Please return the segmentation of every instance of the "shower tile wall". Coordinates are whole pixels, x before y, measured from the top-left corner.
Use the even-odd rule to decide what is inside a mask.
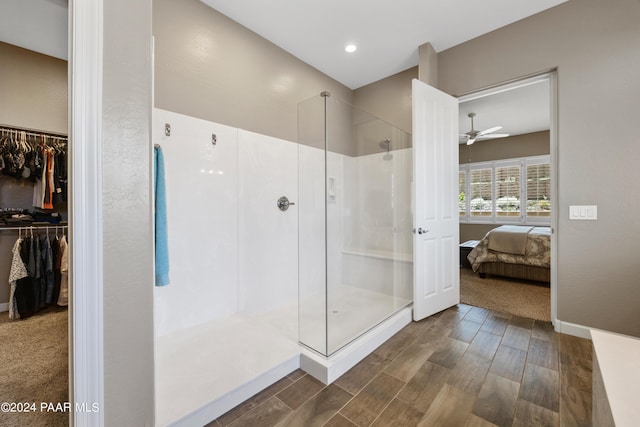
[[[347,208],[351,214],[346,218],[343,264],[344,269],[342,283],[360,288],[364,283],[367,290],[412,300],[413,269],[412,258],[412,213],[411,202],[412,162],[412,149],[393,150],[390,158],[385,158],[386,153],[377,153],[353,158],[350,168],[344,173],[350,173],[346,180],[346,192],[351,195]]]
[[[325,192],[323,150],[302,145],[194,118],[160,109],[154,109],[154,142],[162,146],[165,158],[171,285],[155,289],[155,314],[156,336],[161,336],[213,320],[226,318],[236,313],[260,314],[295,304],[298,300],[298,226],[313,238],[301,239],[306,245],[300,248],[300,282],[314,285],[300,291],[301,298],[310,297],[318,307],[318,317],[324,309],[325,264],[324,255],[324,207],[308,209],[310,201]],[[391,163],[382,159],[382,154],[354,157],[328,152],[327,176],[334,179],[334,197],[327,204],[329,227],[328,276],[337,286],[368,282],[375,285],[370,290],[410,299],[410,289],[384,289],[398,275],[411,274],[411,263],[386,260],[377,257],[379,248],[368,244],[370,229],[361,228],[355,197],[370,197],[352,193],[349,183],[355,177],[371,184],[379,192],[371,197],[389,200],[391,195],[381,193],[407,190],[397,186],[381,188],[379,168],[390,167]],[[409,182],[411,150],[392,150],[395,173],[399,174],[394,182]],[[370,226],[381,224],[389,218],[379,218],[374,201],[367,209]],[[276,200],[284,195],[297,204],[284,213],[277,209]],[[364,256],[345,253],[345,249],[370,253]],[[164,134],[165,122],[171,124],[171,137]],[[217,135],[217,144],[212,146],[211,133]],[[402,215],[411,217],[409,205]],[[354,248],[351,242],[360,242],[360,247]],[[404,245],[402,238],[394,245]]]
[[[161,145],[164,154],[170,267],[170,285],[154,289],[154,305],[156,336],[161,336],[215,319],[227,317],[236,312],[239,295],[238,286],[238,168],[237,129],[155,108],[154,113],[153,136],[154,142]],[[165,123],[171,124],[171,136],[164,136]],[[211,144],[212,133],[216,133],[218,142],[215,147]]]
[[[154,119],[154,142],[162,146],[165,159],[171,284],[155,289],[156,337],[218,319],[224,319],[236,313],[257,315],[297,303],[297,257],[298,203],[284,213],[275,207],[278,197],[285,196],[297,203],[297,144],[163,110],[156,108]],[[171,124],[171,137],[164,134],[165,122]],[[216,134],[217,142],[214,147],[211,134]]]
[[[247,131],[239,130],[239,250],[240,311],[252,315],[265,313],[286,306],[297,304],[298,262],[298,219],[297,144]],[[294,205],[284,212],[277,208],[276,203],[281,196],[286,196]]]

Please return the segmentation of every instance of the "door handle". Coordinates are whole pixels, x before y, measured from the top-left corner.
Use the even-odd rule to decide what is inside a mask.
[[[418,229],[418,234],[420,235],[425,234],[429,232],[430,231],[425,229],[419,228]]]

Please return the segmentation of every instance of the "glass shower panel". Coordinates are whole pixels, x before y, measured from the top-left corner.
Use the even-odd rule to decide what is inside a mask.
[[[327,357],[389,317],[412,301],[412,216],[411,197],[412,163],[411,135],[353,106],[329,96],[320,96],[299,104],[299,200],[300,302],[299,306],[300,342]]]
[[[412,219],[411,200],[412,154],[410,135],[364,111],[330,96],[326,99],[327,173],[327,221],[327,354],[333,353],[389,317],[412,301]]]
[[[299,342],[323,355],[327,355],[326,294],[326,271],[325,170],[325,102],[321,95],[298,104],[298,213],[299,217],[298,252],[299,290],[298,307]]]

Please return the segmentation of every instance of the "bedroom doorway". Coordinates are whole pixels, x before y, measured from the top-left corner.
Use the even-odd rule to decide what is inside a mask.
[[[459,210],[461,266],[460,273],[461,302],[524,317],[556,322],[556,288],[557,182],[556,83],[555,70],[459,96]],[[487,234],[501,225],[517,232],[529,231],[535,234],[547,234],[545,238],[535,236],[538,240],[543,239],[531,254],[533,242],[527,240],[517,254],[496,255],[492,253],[479,259],[492,262],[470,264],[466,256],[477,246],[474,255],[487,249]],[[523,265],[510,265],[514,261]]]

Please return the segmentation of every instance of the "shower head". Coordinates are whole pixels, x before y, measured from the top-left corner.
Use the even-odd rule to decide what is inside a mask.
[[[389,160],[393,158],[393,157],[390,153],[390,144],[391,140],[390,139],[386,139],[379,143],[380,148],[386,149],[386,153],[383,157],[383,160]]]

